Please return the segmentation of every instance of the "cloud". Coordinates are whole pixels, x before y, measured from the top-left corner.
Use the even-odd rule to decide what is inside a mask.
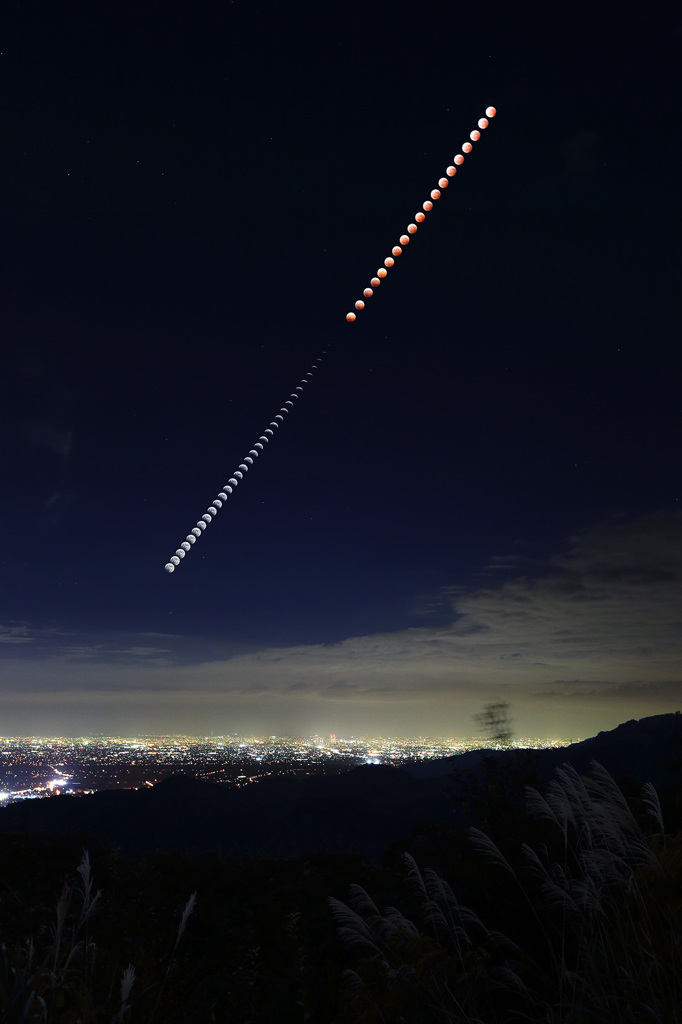
[[[49,658],[57,662],[89,662],[95,664],[123,662],[139,662],[148,664],[153,660],[165,664],[173,664],[174,645],[178,646],[178,637],[152,633],[118,634],[111,633],[102,636],[48,627],[37,628],[24,624],[11,623],[7,625],[0,625],[0,644],[31,644],[31,658]],[[166,641],[162,647],[159,641]]]
[[[355,698],[358,694],[358,687],[344,681],[339,681],[329,685],[321,694],[324,697],[329,697],[336,699]]]
[[[626,683],[614,685],[611,681],[605,680],[592,681],[576,680],[566,683],[557,680],[554,685],[562,689],[535,692],[531,694],[532,700],[543,700],[556,701],[557,699],[574,701],[588,698],[598,702],[606,699],[611,702],[648,702],[657,701],[667,705],[669,709],[677,709],[682,702],[682,679],[673,679],[663,682],[653,682],[649,680],[631,680]]]
[[[105,662],[109,664],[120,662],[131,662],[136,661],[148,664],[153,663],[165,665],[173,664],[168,656],[171,652],[169,648],[145,647],[133,642],[128,646],[120,647],[104,644],[67,644],[59,646],[59,655],[71,661],[88,661],[96,663]]]
[[[562,678],[561,665],[609,666],[608,679],[673,672],[681,653],[680,626],[682,622],[682,516],[660,514],[628,522],[614,522],[571,538],[564,553],[553,556],[543,576],[518,576],[453,599],[453,609],[458,617],[452,632],[471,639],[471,648],[492,658],[517,654],[525,665],[541,664],[546,670],[555,669]]]
[[[15,624],[11,624],[7,626],[0,625],[0,644],[30,644],[34,641],[30,633],[28,626]]]
[[[9,625],[0,630],[0,641],[16,645],[5,653],[0,708],[21,692],[36,700],[41,692],[50,700],[61,691],[65,705],[114,706],[113,693],[124,705],[157,707],[166,700],[179,721],[191,706],[213,726],[217,713],[229,720],[261,724],[264,733],[278,731],[283,715],[324,723],[376,721],[385,729],[402,727],[405,733],[446,731],[446,723],[467,720],[489,699],[510,699],[516,721],[536,730],[550,720],[585,736],[625,719],[675,709],[680,702],[680,667],[682,655],[682,514],[660,514],[633,520],[615,520],[577,534],[542,565],[523,563],[523,571],[510,562],[504,575],[488,577],[484,585],[466,590],[455,586],[438,593],[451,610],[443,625],[341,639],[334,643],[249,649],[218,639],[149,635],[79,636]],[[490,563],[505,565],[503,557]]]

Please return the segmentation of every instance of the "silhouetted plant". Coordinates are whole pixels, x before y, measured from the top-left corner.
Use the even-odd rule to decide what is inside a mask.
[[[0,947],[0,1021],[10,1024],[36,1024],[47,1021],[47,1009],[45,1001],[38,993],[45,964],[36,968],[34,961],[35,952],[33,941],[29,940],[23,948],[16,950],[12,960],[4,943]]]
[[[658,832],[648,837],[609,772],[593,761],[591,777],[583,777],[569,764],[559,769],[545,796],[530,786],[525,790],[529,810],[549,828],[548,842],[535,849],[524,843],[513,862],[480,828],[469,828],[470,840],[483,859],[506,877],[515,891],[519,942],[486,927],[475,913],[459,904],[450,886],[434,871],[421,872],[412,858],[406,854],[407,877],[418,897],[416,921],[408,920],[397,908],[387,907],[382,913],[363,889],[351,886],[349,901],[329,900],[342,940],[359,955],[357,964],[346,972],[349,1010],[377,1021],[441,1022],[508,1021],[512,1014],[539,1023],[676,1021],[682,996],[682,920],[679,889],[682,840],[667,841],[658,794],[650,783],[643,788],[643,803]],[[549,846],[559,853],[558,860],[548,854]]]
[[[124,1024],[131,1006],[131,994],[135,978],[135,968],[131,963],[122,973],[119,999],[103,999],[101,989],[94,976],[94,960],[97,948],[91,937],[90,926],[95,910],[100,905],[101,889],[95,893],[89,854],[85,849],[77,869],[81,883],[65,881],[56,908],[55,921],[51,928],[41,928],[41,934],[50,941],[43,943],[39,963],[33,937],[11,949],[4,943],[0,948],[0,1022],[59,1022],[107,1020],[115,1024]],[[185,909],[169,966],[169,970],[181,936],[194,903],[193,895]],[[169,972],[159,985],[158,1005]]]

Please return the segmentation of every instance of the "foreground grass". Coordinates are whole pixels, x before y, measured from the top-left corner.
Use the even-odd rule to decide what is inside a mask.
[[[527,784],[532,772],[489,779],[470,790],[471,818],[479,824],[461,832],[445,822],[426,825],[412,835],[407,848],[387,850],[381,868],[353,853],[272,860],[255,857],[241,860],[173,854],[131,863],[79,835],[48,839],[31,834],[0,837],[0,1022],[134,1022],[217,1021],[328,1024],[452,1024],[477,1021],[590,1022],[678,1021],[682,994],[682,835],[667,835],[658,796],[651,787],[629,791],[629,802],[605,770],[594,764],[590,779],[565,766],[545,793]]]
[[[376,881],[380,875],[359,856],[319,856],[277,861],[257,857],[226,861],[213,857],[161,854],[142,862],[128,862],[92,843],[86,856],[81,849],[82,837],[49,838],[28,836],[1,837],[2,883],[0,890],[0,1021],[99,1022],[146,1022],[274,1021],[329,1020],[342,989],[340,944],[325,905],[329,891],[344,891],[354,876]]]
[[[458,901],[451,886],[434,870],[421,871],[411,855],[404,856],[410,916],[390,905],[381,912],[364,888],[355,884],[349,901],[329,900],[344,941],[357,955],[354,967],[344,972],[357,1021],[421,1024],[523,1020],[537,1022],[679,1022],[682,1005],[682,840],[667,838],[657,792],[647,783],[641,799],[650,827],[637,820],[619,787],[605,769],[594,761],[590,777],[581,777],[569,764],[560,769],[546,796],[527,786],[527,808],[540,826],[537,846],[521,842],[505,852],[479,828],[469,827],[472,854],[490,875],[486,920]],[[490,926],[503,921],[504,930]]]

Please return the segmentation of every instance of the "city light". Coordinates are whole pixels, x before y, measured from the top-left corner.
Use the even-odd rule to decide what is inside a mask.
[[[339,774],[361,765],[398,766],[452,757],[470,750],[491,746],[481,738],[341,736],[332,734],[325,736],[269,737],[224,735],[207,737],[177,736],[142,736],[133,738],[94,736],[76,738],[60,737],[0,737],[0,806],[21,800],[45,798],[71,798],[102,790],[150,787],[173,774],[183,773],[236,788],[278,775]],[[563,747],[578,740],[525,738],[513,742],[515,748]]]

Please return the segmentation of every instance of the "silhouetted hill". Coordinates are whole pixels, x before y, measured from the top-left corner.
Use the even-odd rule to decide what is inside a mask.
[[[215,851],[224,855],[260,852],[270,856],[294,855],[325,847],[332,853],[352,849],[377,859],[390,841],[406,836],[412,827],[423,822],[444,819],[451,823],[463,820],[457,801],[467,785],[466,777],[479,777],[490,763],[503,769],[519,759],[516,751],[471,751],[439,763],[401,768],[382,765],[364,765],[337,776],[275,777],[238,789],[197,780],[187,775],[174,775],[153,787],[138,790],[106,791],[79,797],[63,796],[14,804],[0,811],[0,831],[36,830],[51,834],[77,830],[128,856],[147,856],[158,850]],[[570,761],[581,774],[589,770],[591,759],[601,762],[616,778],[625,774],[640,783],[650,780],[659,787],[672,779],[661,759],[681,757],[671,741],[675,736],[682,745],[682,716],[673,714],[631,721],[566,748],[536,751],[531,755],[536,769],[547,782],[560,764]]]
[[[146,856],[158,849],[179,849],[201,852],[215,850],[223,854],[261,852],[270,856],[294,855],[326,846],[331,853],[353,849],[377,858],[389,840],[406,833],[417,822],[442,817],[449,813],[441,779],[434,784],[415,780],[398,768],[368,764],[337,776],[275,777],[238,789],[194,779],[186,775],[174,775],[149,789],[105,791],[83,796],[63,796],[14,804],[0,811],[0,831],[35,830],[52,833],[77,829],[130,856]]]
[[[656,786],[668,785],[672,780],[671,769],[665,762],[677,760],[682,771],[682,713],[658,715],[623,723],[612,730],[599,732],[596,736],[564,747],[531,751],[538,771],[545,781],[549,781],[557,768],[568,761],[583,775],[589,771],[591,761],[595,760],[604,765],[614,777],[628,776],[638,782],[650,781]],[[517,752],[483,749],[470,751],[451,757],[405,766],[405,770],[416,778],[442,778],[453,772],[467,771],[476,776],[480,774],[483,762],[497,762],[501,765],[517,756]]]

